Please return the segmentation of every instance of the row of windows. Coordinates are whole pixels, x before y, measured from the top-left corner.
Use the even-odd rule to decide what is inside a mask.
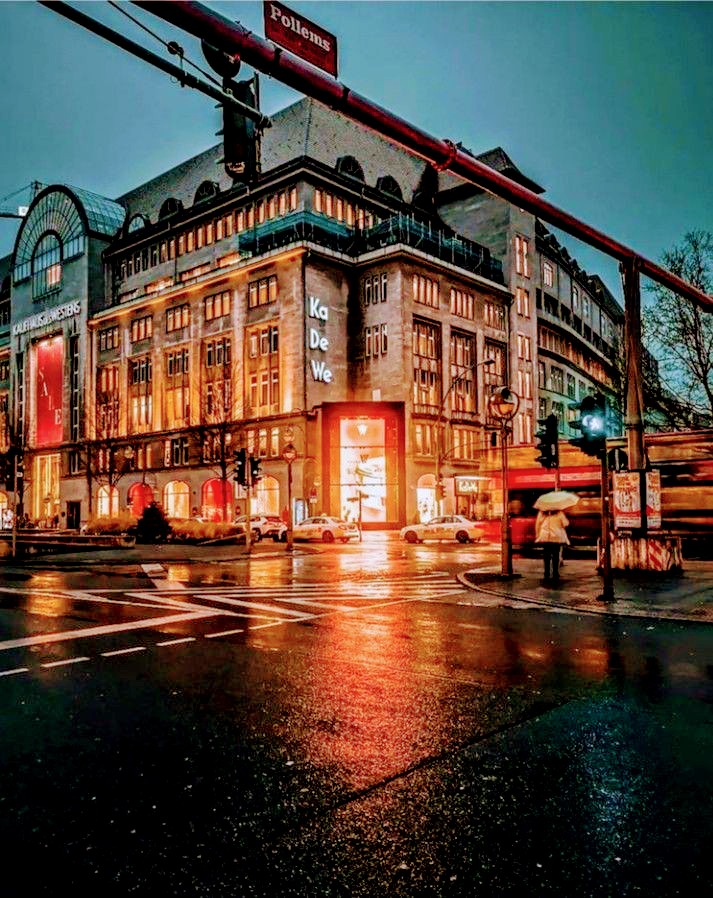
[[[278,293],[277,277],[273,275],[251,282],[248,287],[248,307],[253,308],[273,302],[277,299]]]
[[[168,333],[183,329],[189,326],[190,322],[190,305],[187,303],[171,308],[166,311],[166,332]]]
[[[413,301],[435,308],[439,308],[439,287],[438,282],[422,275],[414,274],[412,283],[413,289]]]
[[[518,315],[527,318],[531,317],[530,298],[529,291],[521,287],[516,287],[516,310]]]
[[[278,352],[279,346],[279,331],[277,326],[270,326],[252,330],[248,333],[248,354],[250,358],[256,358],[259,356],[267,356]]]
[[[361,295],[362,305],[376,304],[380,302],[386,302],[387,298],[388,276],[386,272],[372,275],[364,278],[361,283]]]
[[[10,376],[10,363],[9,359],[2,359],[0,362],[0,381],[8,381]]]
[[[371,326],[364,329],[364,353],[366,358],[376,357],[386,355],[388,351],[388,327],[386,323]]]
[[[175,237],[165,239],[130,254],[118,263],[118,276],[122,280],[188,253],[192,252],[246,230],[273,218],[284,215],[297,209],[297,187],[274,194],[246,207],[226,213],[212,220],[190,228]]]
[[[313,199],[313,211],[344,223],[349,227],[368,228],[372,227],[378,220],[372,213],[359,206],[345,200],[341,197],[330,192],[316,188]]]
[[[450,294],[450,313],[471,320],[475,320],[475,302],[473,294],[457,289],[451,287]]]
[[[179,375],[189,374],[190,368],[190,356],[188,348],[167,353],[165,371],[167,377],[173,378]]]
[[[118,324],[99,331],[99,350],[104,351],[114,349],[119,347],[119,329]],[[131,342],[135,342],[133,338]]]
[[[231,364],[231,341],[230,337],[225,337],[214,340],[205,343],[205,364],[206,368],[227,366]]]
[[[588,384],[580,379],[579,383],[579,392],[577,396],[577,381],[574,375],[554,365],[550,366],[550,377],[548,382],[546,371],[546,367],[544,362],[540,361],[538,364],[538,384],[541,389],[547,389],[567,396],[570,400],[582,399],[588,392]]]
[[[505,313],[504,307],[499,304],[491,302],[484,302],[484,323],[488,326],[500,330],[506,330]]]
[[[612,383],[610,375],[598,361],[589,356],[584,356],[579,346],[567,337],[555,332],[541,325],[538,329],[538,346],[566,358],[578,367],[582,369],[593,379],[611,387]]]
[[[451,457],[457,460],[473,460],[477,458],[481,447],[482,432],[477,429],[455,426],[450,431],[452,440]],[[437,449],[437,439],[435,425],[427,423],[415,423],[413,433],[414,438],[413,449],[415,455],[428,456],[435,456]]]
[[[220,293],[209,296],[204,299],[204,316],[206,322],[230,315],[231,295],[230,291],[223,291]]]
[[[149,315],[136,319],[131,322],[130,333],[130,342],[135,343],[151,338],[153,333],[153,317]],[[118,345],[118,335],[114,346],[106,348],[116,348]]]

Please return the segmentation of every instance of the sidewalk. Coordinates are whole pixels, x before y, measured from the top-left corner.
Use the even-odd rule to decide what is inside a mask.
[[[561,570],[561,583],[555,586],[543,584],[543,559],[516,557],[513,561],[514,575],[512,579],[501,576],[499,564],[458,575],[458,580],[465,586],[481,594],[514,602],[525,602],[531,605],[558,608],[576,612],[669,619],[713,623],[713,561],[685,561],[683,575],[621,572],[614,576],[614,602],[606,603],[597,599],[602,590],[602,579],[595,572],[595,558],[579,559],[566,558]]]

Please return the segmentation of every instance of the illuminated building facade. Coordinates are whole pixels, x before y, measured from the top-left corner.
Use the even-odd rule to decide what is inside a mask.
[[[252,511],[283,515],[287,504],[287,465],[281,451],[290,442],[298,449],[292,469],[295,517],[317,512],[362,520],[365,527],[392,528],[442,509],[476,514],[479,462],[494,433],[486,430],[486,396],[491,386],[510,382],[517,390],[518,364],[512,277],[471,226],[460,228],[450,222],[463,185],[309,99],[277,113],[260,141],[260,175],[249,184],[234,183],[221,165],[222,147],[213,148],[113,201],[67,187],[49,187],[35,198],[17,236],[12,273],[8,398],[25,450],[25,510],[38,519],[64,514],[70,527],[90,517],[140,511],[151,500],[159,501],[171,518],[229,519],[246,508],[247,498],[231,477],[234,452],[242,447],[262,459],[262,478],[252,499]],[[530,307],[530,372],[536,368],[537,310]],[[538,388],[531,378],[532,397],[523,389],[528,414],[535,415]]]

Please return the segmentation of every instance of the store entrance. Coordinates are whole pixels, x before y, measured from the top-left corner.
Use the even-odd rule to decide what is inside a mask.
[[[33,501],[33,516],[41,527],[52,527],[54,522],[58,525],[60,508],[60,453],[52,453],[36,456],[34,464],[34,476],[32,485]]]

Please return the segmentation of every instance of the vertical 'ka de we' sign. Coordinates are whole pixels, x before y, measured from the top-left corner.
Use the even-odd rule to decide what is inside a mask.
[[[320,68],[336,78],[337,74],[337,42],[335,36],[275,0],[264,0],[264,17],[265,37],[294,53],[313,65]]]

